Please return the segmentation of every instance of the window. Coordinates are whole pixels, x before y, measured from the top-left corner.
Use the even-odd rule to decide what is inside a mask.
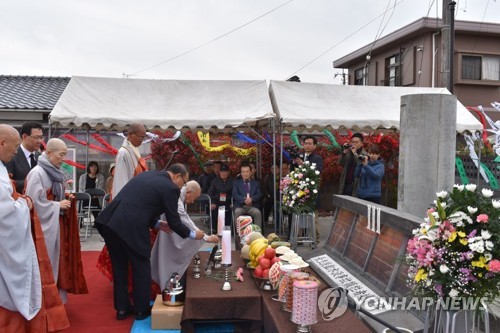
[[[500,80],[500,56],[473,55],[462,55],[462,79],[469,80]]]
[[[365,85],[365,81],[364,68],[360,68],[360,69],[355,70],[354,75],[355,76],[354,81],[354,85]]]
[[[400,54],[395,54],[390,57],[385,59],[385,75],[384,86],[401,86],[401,73]]]

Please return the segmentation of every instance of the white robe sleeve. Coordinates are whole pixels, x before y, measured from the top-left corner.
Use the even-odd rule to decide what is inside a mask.
[[[133,178],[135,169],[138,162],[134,155],[133,157],[125,147],[121,147],[118,152],[116,157],[114,173],[112,193],[114,198],[118,194],[128,181]]]
[[[31,233],[31,228],[29,210],[26,201],[22,199],[14,200],[11,196],[13,190],[5,168],[0,161],[0,296],[0,306],[12,311],[18,312],[29,321],[37,314],[41,307],[42,295],[40,272],[37,259],[36,251]]]

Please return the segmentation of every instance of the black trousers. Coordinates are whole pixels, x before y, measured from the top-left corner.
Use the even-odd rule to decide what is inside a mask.
[[[106,226],[98,223],[96,226],[99,232],[104,239],[108,249],[113,270],[113,286],[114,306],[116,310],[134,310],[134,312],[147,312],[150,307],[151,270],[150,259],[140,255],[132,249],[113,231]],[[129,263],[132,271],[132,295],[133,303],[132,305],[128,293],[128,273]]]

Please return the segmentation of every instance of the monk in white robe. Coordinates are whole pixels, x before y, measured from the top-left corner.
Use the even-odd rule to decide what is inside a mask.
[[[112,195],[116,196],[126,183],[136,175],[147,170],[145,159],[141,157],[138,149],[146,135],[146,128],[141,124],[133,123],[135,124],[130,125],[127,135],[127,137],[118,151],[115,162],[114,176],[112,190]]]
[[[42,298],[42,289],[40,273],[35,247],[31,232],[29,199],[20,197],[16,201],[12,196],[14,190],[6,168],[3,163],[9,162],[14,156],[21,141],[17,130],[10,126],[1,124],[0,129],[0,260],[0,307],[11,311],[20,313],[26,320],[31,320],[41,308]],[[0,319],[0,331],[7,332],[7,324]]]
[[[157,237],[153,246],[151,257],[151,270],[152,278],[162,289],[173,273],[178,273],[180,277],[184,274],[193,257],[203,244],[204,241],[212,243],[217,243],[220,239],[215,235],[207,236],[202,240],[197,240],[186,238],[182,238],[175,233],[160,232]],[[201,195],[201,189],[199,184],[195,181],[190,181],[182,188],[178,203],[178,212],[183,223],[192,230],[198,230],[195,224],[190,218],[185,209],[185,204],[191,204]]]
[[[66,156],[67,152],[66,144],[61,139],[53,138],[48,141],[45,152],[40,156],[36,167],[31,170],[26,179],[26,193],[33,201],[35,209],[39,216],[49,258],[52,265],[53,276],[59,287],[61,297],[66,303],[66,290],[75,294],[88,293],[81,261],[80,244],[76,214],[76,207],[72,205],[73,195],[65,196],[64,173],[61,168],[62,163]],[[60,250],[64,244],[64,251]]]

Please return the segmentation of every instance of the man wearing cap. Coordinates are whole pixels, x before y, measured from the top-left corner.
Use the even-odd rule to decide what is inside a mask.
[[[217,229],[217,225],[219,209],[220,205],[225,207],[225,225],[230,227],[231,223],[231,203],[233,184],[233,180],[230,176],[230,171],[228,165],[222,163],[219,176],[215,178],[212,182],[208,191],[208,195],[210,196],[212,204],[211,203],[212,217],[212,229],[215,230]]]
[[[199,176],[198,181],[199,184],[202,190],[202,193],[208,193],[211,183],[216,177],[216,175],[213,169],[213,163],[210,161],[208,161],[204,163],[204,173]]]

